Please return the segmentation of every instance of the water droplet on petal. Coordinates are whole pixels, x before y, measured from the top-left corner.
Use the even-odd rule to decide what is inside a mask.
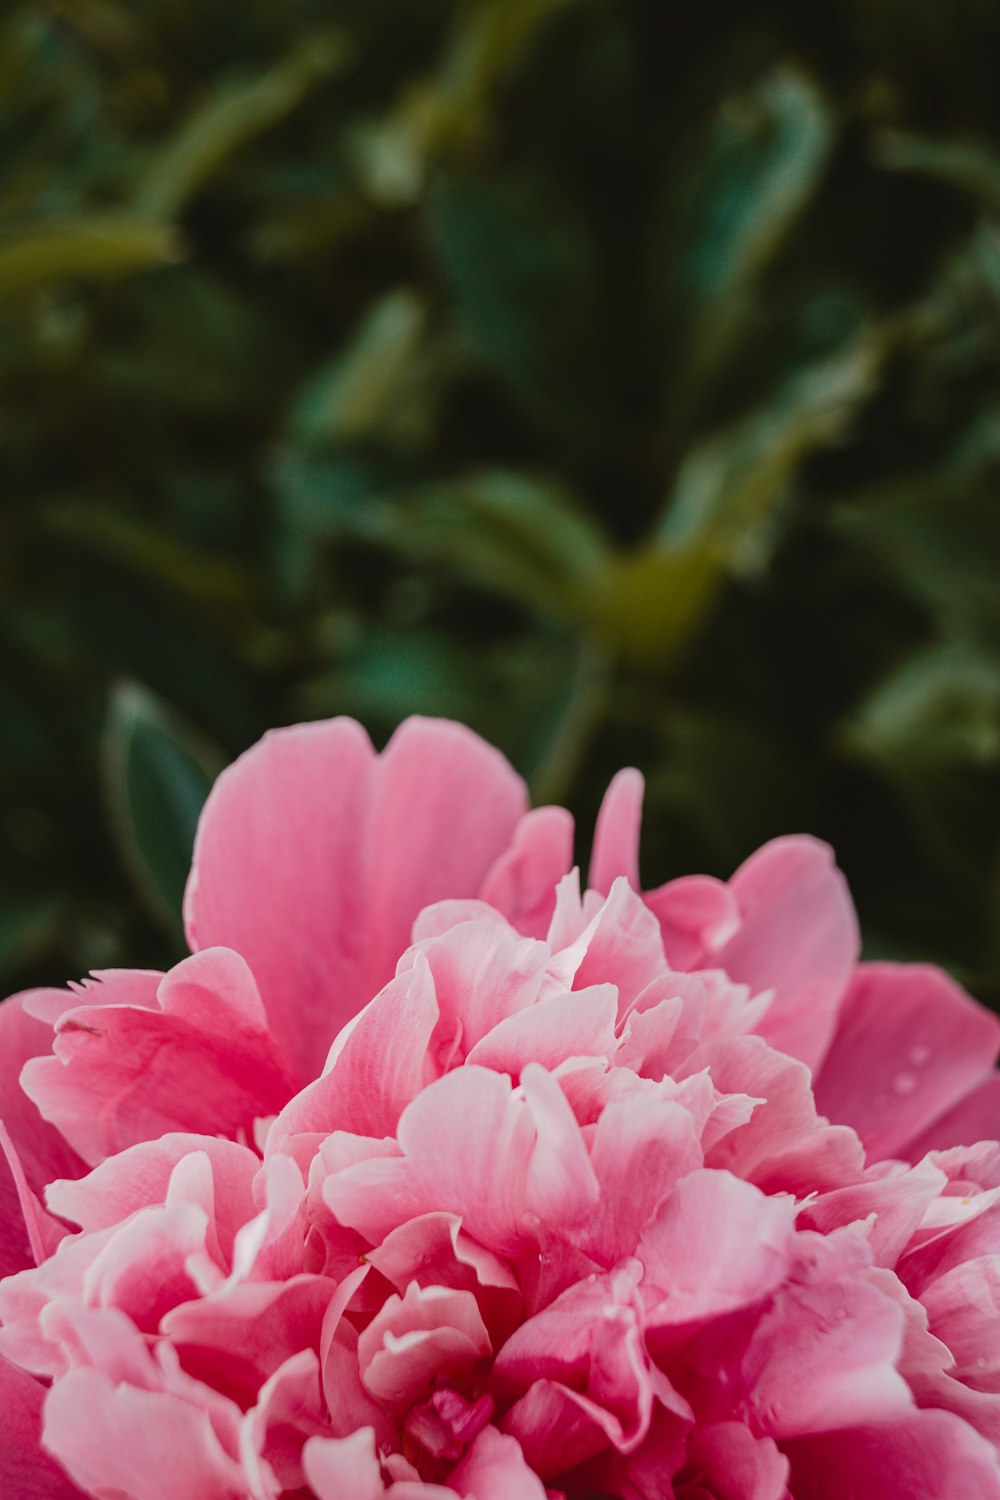
[[[928,1062],[931,1056],[931,1048],[925,1044],[915,1044],[911,1049],[909,1053],[909,1059],[912,1065],[916,1067],[922,1066]]]
[[[913,1093],[917,1086],[918,1080],[913,1074],[904,1072],[897,1075],[892,1079],[891,1086],[893,1092],[899,1096],[904,1097]]]

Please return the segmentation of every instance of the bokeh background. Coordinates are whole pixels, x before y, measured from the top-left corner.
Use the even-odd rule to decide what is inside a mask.
[[[869,954],[938,959],[993,1004],[1000,1003],[1000,13],[994,0],[699,0],[47,0],[9,0],[0,24],[0,989],[122,963],[158,966],[180,955],[179,904],[195,819],[214,771],[271,725],[339,713],[356,714],[380,742],[411,711],[460,717],[503,747],[541,800],[567,801],[585,833],[611,771],[637,763],[649,777],[643,872],[650,883],[696,868],[724,875],[769,835],[805,828],[834,841],[857,896]]]

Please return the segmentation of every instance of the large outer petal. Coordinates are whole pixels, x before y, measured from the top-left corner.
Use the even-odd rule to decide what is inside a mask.
[[[925,964],[870,963],[858,965],[845,998],[837,1033],[816,1083],[817,1107],[832,1120],[854,1126],[872,1159],[910,1155],[910,1145],[916,1137],[926,1138],[925,1150],[936,1144],[932,1123],[950,1110],[989,1075],[1000,1044],[1000,1021],[977,1004],[944,972]],[[996,1136],[998,1122],[995,1118],[988,1136]],[[946,1131],[941,1145],[955,1144]]]
[[[413,918],[422,907],[445,897],[475,897],[488,870],[508,846],[527,802],[524,785],[501,755],[461,725],[415,718],[402,725],[379,758],[361,727],[347,718],[273,731],[221,775],[203,812],[185,904],[186,927],[192,949],[222,944],[245,956],[257,979],[272,1028],[303,1080],[317,1075],[330,1042],[342,1025],[392,977],[396,959],[409,943]]]
[[[711,954],[711,965],[723,968],[733,980],[748,984],[754,992],[772,988],[776,994],[758,1030],[773,1047],[804,1061],[814,1071],[823,1059],[833,1034],[840,1002],[858,953],[859,938],[857,922],[844,877],[836,867],[830,847],[808,836],[794,836],[773,840],[747,859],[729,882],[742,916],[738,932]]]
[[[916,1411],[890,1422],[832,1432],[787,1443],[785,1450],[792,1465],[792,1493],[823,1500],[932,1500],[997,1500],[1000,1495],[1000,1465],[989,1443],[958,1417],[943,1411]]]

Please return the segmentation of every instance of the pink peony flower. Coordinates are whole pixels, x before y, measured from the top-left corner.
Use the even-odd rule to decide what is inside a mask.
[[[571,866],[572,820],[557,807],[527,811],[524,787],[502,757],[458,725],[410,720],[378,757],[357,725],[343,720],[273,733],[221,777],[203,814],[185,908],[191,955],[167,974],[109,971],[73,987],[16,995],[0,1007],[2,1426],[0,1493],[15,1500],[419,1500],[575,1500],[1000,1499],[1000,1074],[1000,1024],[934,968],[857,963],[858,931],[846,887],[826,847],[808,838],[778,839],[724,882],[694,876],[641,895],[636,858],[643,783],[634,770],[615,778],[599,817],[587,890]]]

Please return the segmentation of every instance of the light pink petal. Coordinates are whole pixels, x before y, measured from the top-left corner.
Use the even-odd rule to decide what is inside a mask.
[[[822,1500],[899,1500],[996,1500],[1000,1495],[1000,1464],[991,1445],[962,1420],[944,1411],[920,1411],[900,1416],[891,1422],[859,1426],[789,1443],[784,1447],[791,1463],[791,1492]]]
[[[449,1487],[464,1497],[472,1497],[476,1500],[546,1500],[546,1490],[537,1476],[527,1465],[520,1447],[514,1438],[502,1434],[488,1425],[477,1437],[463,1459],[449,1477]]]
[[[756,1304],[771,1294],[787,1274],[794,1238],[789,1204],[765,1197],[762,1192],[725,1172],[700,1170],[683,1177],[673,1193],[641,1235],[638,1255],[646,1269],[645,1286],[650,1289],[648,1319],[657,1326],[692,1324]]]
[[[127,1005],[92,1005],[65,1013],[57,1024],[52,1055],[26,1063],[21,1084],[46,1119],[52,1121],[91,1166],[131,1145],[177,1130],[230,1135],[251,1130],[255,1117],[275,1112],[290,1093],[290,1078],[278,1059],[252,975],[240,955],[225,949],[210,949],[183,961],[161,979],[157,994],[158,1009]]]
[[[580,1127],[566,1098],[553,1076],[537,1063],[528,1063],[522,1073],[521,1087],[536,1130],[536,1141],[529,1161],[524,1187],[524,1207],[539,1221],[553,1227],[578,1225],[594,1211],[598,1204],[600,1189]]]
[[[516,826],[510,848],[500,855],[486,875],[481,890],[482,899],[505,915],[514,927],[525,936],[542,938],[546,936],[555,906],[555,888],[572,865],[573,821],[571,814],[559,807],[551,806],[531,810],[524,815]]]
[[[600,1199],[576,1241],[595,1261],[609,1267],[635,1251],[641,1232],[682,1176],[702,1166],[702,1153],[690,1113],[680,1105],[641,1094],[606,1105],[594,1127],[590,1149],[592,1167],[600,1187]]]
[[[716,953],[738,930],[741,923],[740,907],[733,890],[724,882],[709,876],[693,875],[678,878],[645,895],[644,900],[659,921],[666,953],[672,966],[681,969],[695,969],[709,955]]]
[[[62,1469],[40,1447],[42,1421],[41,1415],[45,1389],[34,1379],[0,1358],[0,1408],[3,1414],[0,1447],[0,1494],[12,1500],[79,1500],[81,1494]]]
[[[806,836],[778,838],[754,853],[733,876],[729,884],[741,912],[740,930],[712,954],[712,966],[722,967],[734,981],[748,984],[755,994],[773,988],[775,997],[761,1024],[760,1032],[774,1047],[802,1060],[814,1071],[824,1057],[835,1029],[840,1002],[858,953],[859,939],[857,921],[846,884],[827,845]]]
[[[606,982],[616,985],[619,995],[619,1017],[623,1017],[648,985],[663,974],[667,966],[658,924],[639,895],[620,877],[579,938],[553,961],[553,968],[559,967],[559,978],[570,978],[573,990]]]
[[[390,979],[420,909],[444,897],[474,897],[495,860],[507,848],[527,804],[523,785],[502,756],[461,725],[413,718],[398,729],[381,757],[376,757],[362,728],[346,719],[274,731],[219,777],[202,816],[185,906],[188,936],[193,950],[219,944],[240,951],[254,970],[274,1033],[304,1082],[317,1074],[333,1037],[344,1023]]]
[[[615,878],[624,877],[634,890],[640,890],[639,871],[639,841],[645,780],[635,768],[626,768],[616,773],[605,794],[596,821],[588,881],[589,886],[603,895],[609,894]]]
[[[524,1222],[525,1182],[537,1132],[523,1099],[515,1096],[509,1079],[482,1068],[465,1066],[449,1073],[425,1089],[402,1113],[397,1136],[405,1158],[366,1161],[326,1179],[323,1196],[340,1221],[356,1229],[376,1245],[405,1218],[438,1211],[461,1214],[466,1230],[483,1245],[501,1255],[514,1254],[532,1240]],[[448,1151],[440,1149],[443,1141],[450,1142]]]
[[[384,1493],[378,1458],[376,1453],[374,1432],[369,1427],[342,1438],[311,1438],[303,1449],[303,1467],[308,1482],[318,1500],[367,1500],[380,1500]]]
[[[944,1187],[944,1174],[926,1166],[890,1177],[874,1178],[827,1192],[809,1200],[797,1218],[799,1226],[827,1233],[838,1227],[861,1224],[871,1218],[872,1222],[861,1231],[871,1247],[875,1265],[894,1267],[924,1217],[926,1210]]]
[[[421,953],[412,966],[389,982],[334,1042],[332,1059],[323,1075],[298,1093],[279,1114],[268,1135],[267,1153],[280,1151],[290,1136],[306,1133],[325,1135],[338,1131],[379,1137],[394,1134],[402,1110],[436,1074],[429,1057],[430,1043],[440,1016],[433,980],[426,958]]]
[[[929,965],[875,963],[859,965],[849,986],[834,1039],[816,1085],[817,1107],[834,1121],[850,1124],[858,1131],[872,1160],[909,1154],[909,1142],[932,1131],[932,1121],[946,1113],[987,1074],[1000,1047],[1000,1021],[977,1004],[943,972]]]
[[[604,984],[569,993],[552,995],[499,1022],[468,1054],[467,1061],[518,1077],[526,1063],[534,1061],[551,1070],[570,1056],[600,1056],[610,1058],[616,1049],[615,1025],[618,1005],[617,991],[613,985]]]
[[[155,1010],[159,1008],[157,993],[164,975],[162,971],[134,969],[93,970],[86,978],[59,989],[46,988],[24,992],[20,997],[26,1013],[53,1028],[65,1013],[89,1005],[133,1005]]]
[[[501,1343],[517,1324],[523,1305],[517,1280],[506,1263],[466,1235],[456,1214],[435,1213],[410,1220],[391,1232],[381,1245],[367,1253],[366,1260],[402,1293],[413,1282],[424,1287],[437,1285],[473,1292],[494,1346]]]
[[[98,1496],[128,1495],[136,1500],[245,1500],[248,1486],[240,1465],[220,1446],[207,1412],[172,1395],[115,1384],[97,1369],[77,1368],[57,1381],[44,1403],[44,1444],[86,1492]]]

